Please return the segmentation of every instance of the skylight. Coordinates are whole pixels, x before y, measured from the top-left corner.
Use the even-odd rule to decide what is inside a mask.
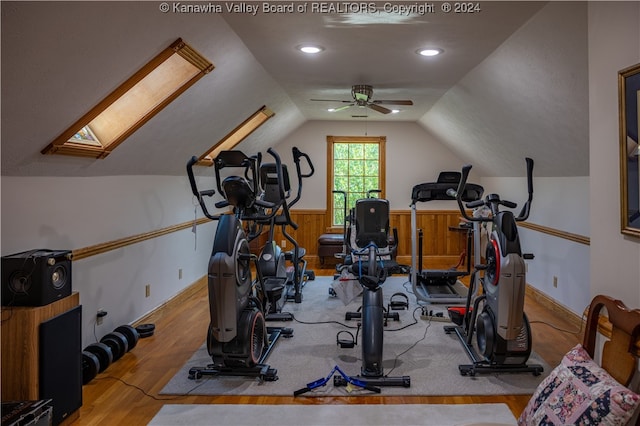
[[[217,156],[220,151],[226,150],[230,150],[234,148],[254,131],[270,118],[276,114],[265,106],[263,106],[218,142],[206,153],[200,156],[197,165],[204,165],[209,166],[213,165],[213,161]]]
[[[178,39],[154,58],[60,135],[55,140],[42,150],[42,154],[57,154],[104,158],[118,145],[202,77],[214,69],[214,65],[183,41]]]

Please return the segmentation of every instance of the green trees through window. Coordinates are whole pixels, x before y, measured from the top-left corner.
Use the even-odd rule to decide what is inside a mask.
[[[386,138],[382,137],[328,137],[329,149],[329,173],[331,180],[329,199],[330,203],[331,221],[331,226],[342,226],[344,222],[344,210],[345,196],[340,193],[333,193],[333,190],[345,191],[347,195],[347,211],[355,205],[356,200],[367,197],[369,190],[381,190],[384,194],[384,143]]]

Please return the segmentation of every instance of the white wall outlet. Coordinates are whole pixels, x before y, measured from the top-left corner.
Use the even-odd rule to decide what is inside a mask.
[[[103,323],[103,319],[107,314],[107,312],[103,309],[101,308],[97,310],[96,319],[96,323],[97,325],[101,325]]]

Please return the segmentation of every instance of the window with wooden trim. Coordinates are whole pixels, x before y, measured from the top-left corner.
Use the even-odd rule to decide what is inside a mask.
[[[214,69],[214,65],[181,39],[177,40],[159,54],[60,135],[40,152],[44,154],[56,154],[104,158],[128,137],[202,77]]]
[[[269,119],[276,114],[265,106],[263,106],[223,138],[219,141],[208,151],[199,157],[197,165],[208,166],[213,166],[213,161],[217,156],[219,152],[233,149],[241,142]]]
[[[327,136],[327,163],[328,167],[327,174],[327,222],[331,228],[341,228],[344,224],[344,196],[340,193],[334,193],[333,190],[346,191],[347,211],[355,206],[356,200],[367,197],[370,191],[381,191],[374,196],[385,199],[385,149],[386,137],[350,136]]]

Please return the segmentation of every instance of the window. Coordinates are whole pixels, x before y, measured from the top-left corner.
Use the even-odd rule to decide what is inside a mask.
[[[385,199],[385,147],[386,137],[343,137],[327,136],[327,143],[328,153],[327,157],[328,171],[327,175],[328,183],[327,206],[328,222],[333,227],[342,227],[344,223],[344,194],[334,194],[333,190],[345,191],[347,195],[347,210],[354,207],[356,200],[367,197],[370,191],[375,190],[382,191],[375,196]]]
[[[214,69],[214,65],[179,38],[127,80],[42,150],[42,154],[57,154],[104,158],[118,145],[202,77]]]
[[[220,151],[232,149],[275,114],[265,106],[262,107],[218,142],[206,153],[200,156],[197,165],[209,166],[213,166],[213,161],[217,156]]]

